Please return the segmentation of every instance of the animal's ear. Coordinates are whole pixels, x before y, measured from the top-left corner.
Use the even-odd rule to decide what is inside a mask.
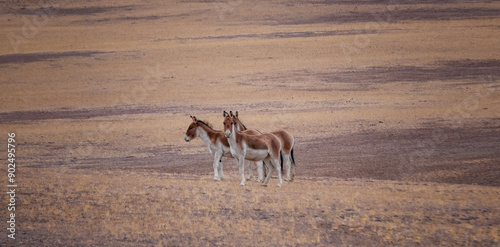
[[[223,117],[227,117],[225,116],[229,114],[225,111],[223,111]]]
[[[198,121],[197,120],[195,116],[191,116],[191,117],[193,121],[194,122]]]
[[[238,111],[236,111],[235,114],[236,117],[238,117]]]
[[[230,112],[230,116],[233,117],[234,116],[231,110]]]

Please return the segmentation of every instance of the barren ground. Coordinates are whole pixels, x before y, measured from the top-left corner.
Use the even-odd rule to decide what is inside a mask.
[[[467,245],[498,246],[500,226],[500,84],[498,80],[500,75],[500,4],[496,1],[428,1],[424,4],[413,1],[290,1],[42,1],[38,4],[9,0],[0,2],[0,80],[1,90],[0,129],[7,143],[7,133],[16,132],[16,240],[7,239],[7,230],[0,232],[0,242],[10,246],[92,246],[213,246],[420,245]],[[238,110],[245,126],[265,132],[283,128],[295,135],[296,141],[297,180],[276,189],[276,173],[267,188],[252,180],[240,188],[236,164],[232,159],[223,158],[225,178],[222,182],[213,182],[212,159],[200,139],[185,143],[183,137],[193,115],[222,130],[222,110]],[[0,218],[7,219],[8,196],[2,192]]]

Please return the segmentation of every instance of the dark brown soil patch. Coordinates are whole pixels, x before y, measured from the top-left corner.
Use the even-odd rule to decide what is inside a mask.
[[[114,21],[133,21],[150,20],[154,20],[168,18],[192,17],[194,15],[198,15],[204,13],[205,13],[209,10],[202,10],[200,11],[195,11],[190,13],[186,13],[170,15],[157,15],[135,16],[127,16],[115,18],[103,18],[101,19],[85,20],[81,22],[90,23],[98,23]],[[76,21],[76,23],[77,23],[81,21]]]
[[[500,15],[500,10],[493,8],[445,8],[441,9],[429,8],[420,8],[418,9],[390,10],[378,12],[352,12],[320,16],[299,18],[291,18],[275,21],[280,25],[299,25],[308,24],[331,23],[344,23],[367,22],[388,23],[392,23],[412,21],[435,21],[458,20],[462,20],[497,17]]]
[[[413,0],[400,0],[396,1],[382,0],[359,0],[355,1],[347,0],[324,0],[322,1],[310,1],[308,2],[313,4],[336,5],[351,5],[349,4],[356,5],[396,5],[394,4],[401,5],[412,5],[421,4],[421,2]],[[430,0],[425,2],[427,4],[442,4],[459,3],[464,1],[450,0]]]
[[[340,30],[338,31],[322,31],[312,32],[314,31],[306,32],[277,32],[265,34],[258,34],[236,35],[210,36],[203,37],[181,38],[175,39],[179,41],[196,40],[212,40],[235,39],[249,38],[264,39],[269,39],[292,38],[315,37],[329,36],[346,35],[354,35],[363,33],[364,34],[376,33],[376,31],[366,30]]]
[[[403,66],[381,67],[371,67],[366,69],[358,70],[346,71],[338,73],[332,73],[320,74],[319,76],[324,81],[331,82],[354,83],[359,83],[368,86],[372,84],[396,82],[402,82],[400,81],[411,82],[440,81],[446,81],[459,79],[463,80],[467,80],[471,79],[476,80],[485,76],[500,76],[500,60],[470,60],[465,60],[445,61],[427,66]]]
[[[380,84],[399,82],[419,83],[433,81],[454,81],[459,80],[461,85],[469,83],[474,84],[480,84],[494,87],[498,86],[494,79],[500,75],[500,60],[472,60],[466,59],[464,60],[443,61],[425,66],[380,66],[364,68],[354,68],[349,70],[330,72],[318,72],[307,70],[301,70],[281,72],[275,72],[272,74],[256,74],[252,76],[249,85],[263,85],[273,87],[284,87],[310,91],[322,91],[341,90],[337,87],[332,87],[330,83],[342,83],[349,86],[342,90],[365,91],[374,89]],[[313,86],[310,84],[317,84]]]
[[[262,109],[261,112],[270,112],[269,108],[281,111],[294,112],[298,112],[291,103],[287,103],[282,101],[276,102],[260,102],[244,104],[242,103],[236,103],[229,105],[200,105],[178,106],[160,106],[138,105],[125,105],[110,107],[79,109],[63,108],[51,110],[17,111],[0,113],[0,124],[7,123],[15,123],[20,124],[32,121],[36,121],[54,119],[88,119],[98,117],[110,117],[122,115],[149,114],[159,113],[180,114],[192,114],[203,119],[203,115],[214,114],[218,114],[231,109],[242,111],[248,109]],[[338,110],[344,109],[339,101],[333,100],[331,101],[324,101],[320,102],[312,101],[299,105],[309,111],[314,110],[323,109],[326,107]]]
[[[13,11],[15,14],[26,15],[41,15],[45,14],[53,16],[56,15],[91,15],[109,12],[126,10],[128,11],[132,10],[136,6],[131,5],[123,6],[106,6],[100,7],[96,6],[67,8],[56,5],[54,6],[46,6],[38,8],[33,8],[19,7],[14,9]]]
[[[413,180],[500,186],[500,181],[496,180],[500,175],[500,155],[497,150],[500,145],[500,126],[496,125],[472,126],[454,128],[433,124],[432,128],[426,128],[381,131],[373,130],[315,140],[304,141],[297,145],[296,152],[297,169],[302,165],[307,176],[328,176],[346,178],[365,178],[395,180]],[[454,173],[454,176],[442,176],[447,172]]]
[[[27,121],[33,121],[53,119],[85,119],[106,116],[112,116],[128,114],[142,114],[164,112],[174,112],[178,111],[177,107],[165,107],[167,108],[151,107],[122,106],[120,107],[109,107],[86,109],[59,109],[51,111],[20,111],[0,113],[0,123],[13,123],[11,122],[21,123]]]
[[[67,57],[92,57],[95,55],[110,53],[111,52],[91,51],[71,51],[67,52],[50,52],[34,53],[12,54],[0,55],[0,64],[19,64],[35,62],[44,61],[51,61]]]

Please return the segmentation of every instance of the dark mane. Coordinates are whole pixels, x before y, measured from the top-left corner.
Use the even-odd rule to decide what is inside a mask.
[[[246,126],[238,119],[240,118],[237,118],[238,122],[243,128],[245,130],[247,130]]]
[[[200,123],[206,126],[212,130],[213,131],[215,131],[210,123],[202,121],[203,120],[197,120],[197,123]]]

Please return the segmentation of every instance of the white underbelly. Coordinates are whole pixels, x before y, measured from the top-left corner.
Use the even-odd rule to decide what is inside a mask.
[[[222,156],[227,157],[233,157],[231,153],[231,151],[229,147],[225,147],[221,145],[221,147],[220,147],[222,150]]]
[[[268,150],[247,150],[246,153],[245,159],[253,161],[259,161],[265,159],[268,155]]]

